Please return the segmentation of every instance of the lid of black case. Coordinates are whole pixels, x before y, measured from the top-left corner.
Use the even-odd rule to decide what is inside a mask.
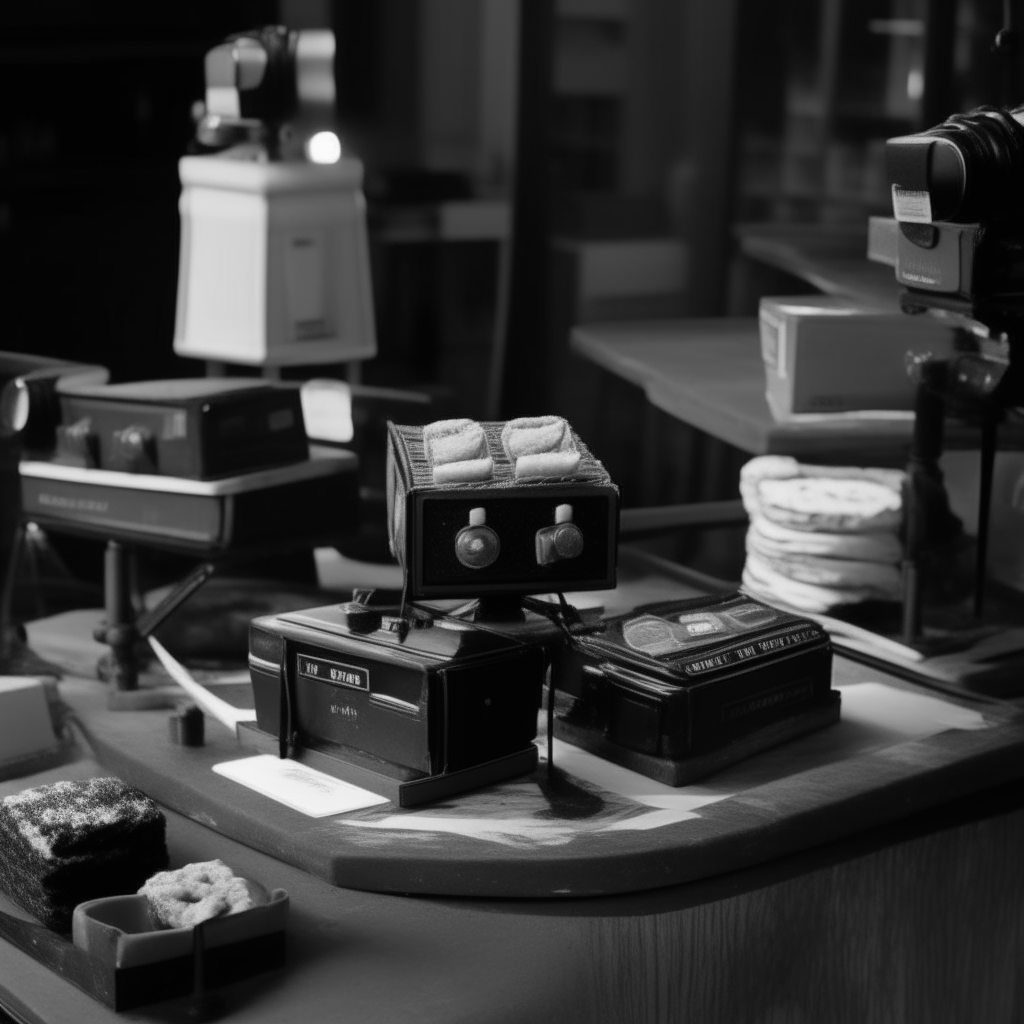
[[[388,423],[389,457],[393,455],[404,465],[409,489],[417,491],[455,492],[470,490],[500,490],[514,488],[540,488],[578,484],[614,487],[607,469],[592,453],[576,432],[567,424],[575,450],[580,454],[579,465],[570,475],[562,477],[531,477],[520,479],[515,477],[515,463],[504,450],[501,437],[506,421],[479,423],[483,429],[488,454],[493,464],[492,475],[486,479],[469,482],[453,482],[438,484],[433,481],[433,467],[428,457],[423,436],[424,426]]]
[[[187,378],[179,379],[142,381],[108,385],[98,385],[64,388],[61,397],[87,398],[113,402],[121,402],[187,405],[201,402],[205,403],[234,397],[243,393],[268,393],[282,390],[273,384],[253,379]]]
[[[628,663],[637,661],[657,664],[667,675],[692,674],[689,666],[720,651],[741,648],[752,642],[763,642],[766,636],[797,632],[796,641],[805,645],[827,640],[827,634],[817,624],[756,601],[739,592],[716,597],[658,603],[638,607],[631,612],[608,620],[605,631],[576,641],[586,653]],[[796,644],[786,642],[756,653],[763,656],[777,649],[779,653]],[[745,659],[735,659],[736,664]]]
[[[362,640],[374,646],[401,652],[419,660],[446,662],[468,659],[512,649],[521,649],[527,645],[511,636],[459,619],[438,615],[430,625],[411,626],[405,634],[384,627],[369,631],[350,627],[344,605],[330,605],[279,615],[278,621],[314,629],[350,640]]]

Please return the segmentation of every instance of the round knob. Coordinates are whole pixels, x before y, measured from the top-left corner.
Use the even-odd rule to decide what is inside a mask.
[[[458,560],[463,566],[473,569],[484,569],[495,561],[500,551],[500,541],[497,534],[486,524],[486,514],[483,508],[475,508],[470,511],[469,520],[470,524],[459,531],[455,541],[455,553]]]
[[[130,472],[151,472],[155,471],[154,458],[155,448],[153,434],[146,426],[132,424],[122,429],[114,431],[112,435],[112,455],[111,462],[116,468]]]
[[[572,522],[559,524],[555,529],[553,539],[553,545],[560,559],[569,559],[578,557],[582,552],[584,545],[584,538],[581,530]]]
[[[354,631],[360,633],[373,632],[381,627],[382,614],[379,608],[370,607],[359,601],[352,601],[343,604],[341,607],[345,614],[347,626]]]

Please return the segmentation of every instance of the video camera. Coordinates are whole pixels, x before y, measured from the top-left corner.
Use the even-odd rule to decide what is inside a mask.
[[[919,561],[932,548],[958,536],[961,525],[949,510],[938,466],[946,408],[982,427],[982,460],[979,529],[975,571],[975,613],[982,613],[989,507],[997,428],[1007,409],[1024,404],[1024,177],[1024,106],[1010,110],[988,107],[952,116],[933,128],[886,142],[886,162],[893,203],[894,218],[870,218],[868,258],[894,266],[897,281],[906,288],[900,298],[901,309],[911,314],[932,310],[958,319],[964,329],[961,351],[949,359],[920,358],[910,368],[918,383],[914,434],[908,470],[904,618],[904,641],[916,643],[920,632]]]
[[[996,314],[998,306],[1002,319],[1024,316],[1024,188],[1024,106],[1012,111],[989,108],[952,116],[938,126],[916,134],[887,140],[886,161],[896,227],[873,224],[876,259],[881,235],[889,234],[895,243],[893,252],[897,281],[914,292],[936,297],[944,295],[961,302],[938,305],[956,312]]]

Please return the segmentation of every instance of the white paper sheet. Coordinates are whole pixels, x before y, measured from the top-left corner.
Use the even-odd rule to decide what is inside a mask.
[[[340,820],[338,825],[364,832],[396,830],[457,834],[501,844],[524,847],[565,845],[583,831],[606,832],[656,829],[699,817],[701,808],[787,776],[954,729],[973,730],[987,726],[982,714],[944,699],[872,681],[835,687],[842,693],[841,722],[748,758],[695,784],[678,787],[664,785],[557,739],[553,742],[555,766],[606,797],[607,806],[588,820],[564,821],[547,814],[547,804],[525,780],[514,780],[497,788],[464,794],[454,801],[398,813],[383,809]],[[538,738],[543,762],[546,744]]]
[[[955,704],[948,700],[914,691],[900,689],[878,682],[865,682],[837,687],[842,695],[842,721],[856,722],[869,726],[879,739],[895,743],[925,738],[950,729],[973,730],[987,727],[981,712]]]
[[[259,755],[212,765],[213,771],[311,817],[323,817],[388,803],[387,798],[350,784],[291,760],[278,758],[271,755]]]

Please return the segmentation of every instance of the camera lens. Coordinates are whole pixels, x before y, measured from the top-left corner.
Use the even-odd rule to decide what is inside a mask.
[[[955,114],[939,125],[918,134],[889,139],[886,145],[887,174],[893,193],[894,212],[897,220],[915,222],[952,221],[966,223],[1017,216],[1024,212],[1019,183],[1024,172],[1024,128],[1018,118],[1024,118],[1024,108],[1009,111],[992,108],[980,108],[969,113]]]

